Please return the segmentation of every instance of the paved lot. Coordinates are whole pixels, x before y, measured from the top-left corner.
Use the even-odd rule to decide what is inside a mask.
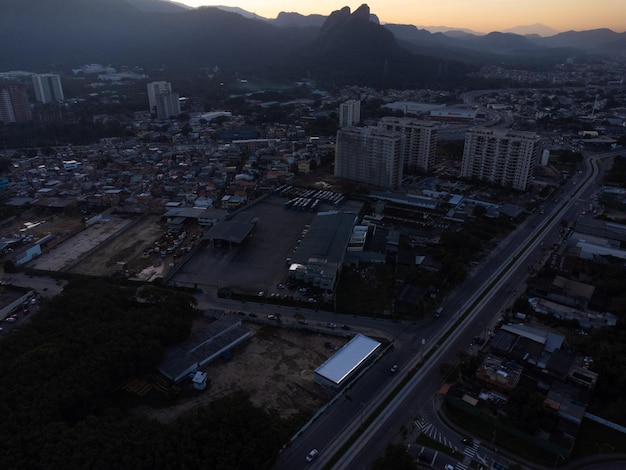
[[[95,224],[53,248],[48,253],[44,253],[32,262],[29,266],[37,269],[53,271],[61,271],[76,261],[83,255],[99,245],[107,239],[123,229],[133,221],[128,218],[122,218],[114,216],[107,216],[107,222]]]
[[[251,294],[263,291],[267,294],[277,292],[276,285],[286,280],[287,276],[286,258],[290,258],[305,225],[310,224],[316,213],[287,210],[283,208],[284,199],[277,196],[271,196],[248,209],[259,219],[252,235],[242,245],[230,247],[203,248],[179,270],[169,283],[173,285],[190,286],[196,285],[206,291],[216,292],[218,288],[232,287],[239,292]]]

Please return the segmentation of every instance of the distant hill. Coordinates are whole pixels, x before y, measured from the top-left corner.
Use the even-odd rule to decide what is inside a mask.
[[[0,69],[34,69],[35,71],[68,68],[77,64],[94,62],[151,67],[165,64],[171,67],[194,68],[218,66],[243,71],[253,69],[278,58],[303,44],[297,34],[283,31],[265,22],[245,18],[241,15],[207,7],[168,13],[147,12],[138,9],[125,0],[56,0],[52,3],[38,0],[0,0],[0,43],[13,45],[0,54]]]
[[[464,28],[453,27],[443,26],[429,26],[421,25],[415,27],[425,30],[432,33],[447,33],[445,34],[457,32],[464,33],[471,35],[482,35],[487,33],[481,32],[477,32],[470,29]]]
[[[521,35],[535,35],[543,37],[553,36],[560,32],[554,29],[542,24],[538,23],[531,25],[522,25],[507,29],[502,31],[504,33],[511,33]]]
[[[290,28],[294,27],[299,28],[303,28],[312,27],[319,28],[323,25],[327,18],[327,16],[319,15],[315,14],[311,15],[303,15],[293,12],[280,12],[275,20],[271,22],[278,27],[286,28]]]
[[[399,44],[391,31],[377,23],[372,21],[369,7],[362,5],[352,13],[348,6],[333,12],[319,30],[319,34],[311,44],[300,51],[297,66],[303,67],[302,72],[310,70],[315,71],[326,80],[338,83],[368,84],[380,87],[390,86],[409,87],[411,83],[419,83],[423,86],[435,86],[437,82],[441,84],[459,81],[467,72],[469,68],[460,63],[454,63],[434,57],[413,54]]]
[[[238,14],[246,18],[259,20],[266,21],[271,21],[266,18],[258,15],[254,13],[249,12],[239,7],[233,7],[220,5],[213,7],[224,11]]]
[[[168,0],[127,0],[129,4],[140,10],[148,12],[174,13],[188,10],[192,8],[184,4]]]
[[[550,37],[534,39],[539,45],[550,47],[568,47],[580,49],[585,51],[599,53],[624,52],[626,49],[626,33],[617,33],[609,29],[605,28],[585,31],[571,31],[560,33]]]
[[[104,63],[116,66],[137,65],[148,69],[165,67],[190,71],[218,66],[222,71],[276,78],[300,78],[307,76],[333,84],[357,84],[393,87],[439,86],[453,83],[462,84],[466,73],[475,66],[492,63],[517,65],[542,63],[549,64],[577,54],[621,52],[626,49],[626,34],[605,30],[561,33],[550,37],[526,36],[510,33],[473,34],[465,31],[432,32],[409,25],[381,24],[366,4],[352,12],[347,6],[327,16],[281,13],[274,21],[259,17],[244,10],[228,7],[201,7],[192,9],[164,0],[0,0],[0,44],[4,45],[0,60],[0,70],[22,69],[40,72],[69,69],[85,63]]]

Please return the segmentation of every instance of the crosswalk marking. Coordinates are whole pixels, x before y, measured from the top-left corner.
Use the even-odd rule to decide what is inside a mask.
[[[437,429],[434,424],[430,422],[424,417],[421,416],[413,422],[413,423],[418,430],[432,439],[439,442],[455,451],[459,451],[456,445],[452,442]],[[475,457],[482,442],[478,440],[474,440],[471,446],[465,446],[462,453],[471,460],[475,458]],[[455,467],[460,470],[467,470],[468,468],[465,464],[460,463]]]

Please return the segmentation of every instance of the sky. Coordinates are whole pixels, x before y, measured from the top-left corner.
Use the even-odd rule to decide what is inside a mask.
[[[446,26],[454,28],[464,28],[483,33],[505,30],[516,26],[529,25],[540,23],[560,32],[572,30],[578,31],[601,28],[609,28],[617,32],[626,32],[626,0],[416,0],[374,0],[358,3],[348,3],[344,0],[318,0],[314,1],[282,0],[174,0],[180,3],[195,7],[200,6],[222,6],[238,7],[263,17],[273,19],[282,11],[300,13],[304,15],[313,14],[329,15],[333,11],[348,5],[353,12],[364,2],[370,7],[370,12],[377,15],[381,23],[411,24],[418,26]]]

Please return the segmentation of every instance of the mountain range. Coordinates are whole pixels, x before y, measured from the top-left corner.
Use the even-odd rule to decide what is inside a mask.
[[[193,9],[181,4],[162,0],[0,0],[0,43],[5,45],[0,60],[0,70],[25,69],[36,71],[65,70],[84,63],[97,63],[188,70],[218,67],[224,71],[276,79],[297,79],[307,76],[335,85],[358,84],[380,87],[413,87],[461,83],[468,72],[481,65],[496,63],[500,65],[542,67],[572,57],[587,57],[592,54],[619,55],[626,51],[626,33],[617,33],[607,29],[561,33],[546,37],[499,32],[481,35],[466,31],[431,32],[412,25],[396,24],[382,25],[366,4],[352,12],[347,6],[325,16],[281,12],[276,19],[269,20],[236,8],[201,7]]]

